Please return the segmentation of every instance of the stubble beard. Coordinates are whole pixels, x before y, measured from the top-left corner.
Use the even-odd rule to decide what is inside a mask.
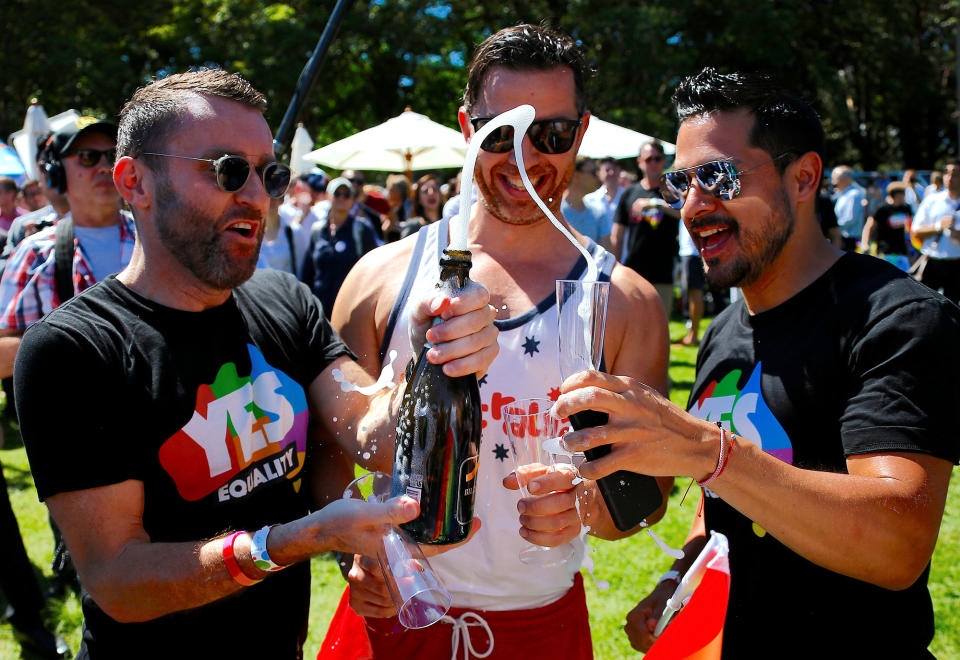
[[[217,231],[217,222],[177,196],[168,180],[163,179],[157,184],[157,206],[156,221],[158,237],[178,262],[203,283],[217,290],[233,289],[248,280],[255,272],[266,223],[260,221],[258,227],[257,247],[249,257],[240,258],[231,256],[222,244],[221,232]],[[219,219],[219,224],[240,217],[262,220],[249,212],[240,211],[227,214]]]
[[[791,208],[786,191],[780,187],[776,207],[770,217],[757,229],[744,232],[739,222],[731,217],[718,218],[714,216],[705,218],[696,224],[708,224],[720,220],[729,227],[740,246],[740,252],[725,264],[716,259],[704,260],[705,275],[710,284],[716,288],[747,287],[757,282],[765,271],[775,262],[782,252],[794,230],[796,217]]]
[[[481,172],[475,178],[480,201],[489,213],[504,223],[519,226],[531,225],[546,220],[546,216],[531,197],[529,203],[530,211],[524,211],[523,215],[509,214],[494,191],[494,187]],[[546,176],[554,176],[556,182],[547,198],[542,201],[548,206],[555,216],[559,217],[562,196],[570,181],[574,170],[574,164],[572,160],[568,170],[562,174],[556,170]],[[496,175],[495,171],[491,171],[491,179]]]

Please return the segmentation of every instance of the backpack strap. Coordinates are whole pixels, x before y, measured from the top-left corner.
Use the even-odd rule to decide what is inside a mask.
[[[54,266],[54,273],[55,287],[60,304],[64,303],[75,295],[75,289],[72,276],[75,250],[73,225],[71,217],[65,217],[56,222],[54,252],[55,259]]]
[[[298,272],[298,265],[296,261],[296,253],[293,236],[292,229],[289,224],[284,224],[284,231],[288,244],[291,262],[291,271],[295,276]]]

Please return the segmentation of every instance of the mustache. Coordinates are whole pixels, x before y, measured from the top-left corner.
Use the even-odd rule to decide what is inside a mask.
[[[721,226],[726,227],[735,232],[739,231],[739,222],[731,216],[720,213],[714,213],[708,215],[696,218],[692,220],[688,223],[688,231],[692,232],[707,227],[714,227]]]

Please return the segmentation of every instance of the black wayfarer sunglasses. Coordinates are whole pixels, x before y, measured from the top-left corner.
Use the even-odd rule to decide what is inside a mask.
[[[224,155],[217,159],[201,158],[144,151],[143,155],[159,156],[213,163],[218,187],[225,192],[237,192],[247,183],[251,170],[255,169],[263,182],[264,188],[268,195],[273,198],[282,198],[286,192],[290,182],[291,170],[287,165],[274,161],[261,166],[253,166],[246,158],[236,155]]]
[[[560,154],[569,151],[575,140],[577,131],[582,123],[581,119],[546,119],[532,122],[526,132],[534,147],[543,154]],[[505,153],[513,149],[514,129],[510,124],[495,129],[480,145],[484,151],[495,153]],[[479,131],[491,118],[473,117],[470,121],[475,131]]]

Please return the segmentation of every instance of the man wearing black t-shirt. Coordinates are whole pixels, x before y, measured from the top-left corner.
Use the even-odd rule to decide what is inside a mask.
[[[899,182],[892,182],[886,186],[886,199],[866,221],[861,242],[862,249],[874,252],[874,246],[881,255],[908,255],[909,230],[913,214],[911,207],[905,201],[906,184]]]
[[[637,160],[644,177],[624,191],[616,208],[611,238],[613,252],[623,264],[631,268],[655,286],[669,318],[673,307],[674,293],[674,267],[678,251],[679,212],[664,204],[660,194],[659,179],[666,164],[664,148],[661,142],[653,140],[642,145]]]
[[[309,557],[330,550],[376,554],[384,525],[415,518],[418,505],[405,496],[382,504],[339,499],[312,513],[310,496],[340,490],[352,474],[352,460],[330,480],[316,477],[330,465],[313,458],[320,447],[309,445],[308,424],[323,437],[345,436],[357,443],[386,440],[394,430],[401,391],[394,387],[369,398],[340,385],[371,383],[325,319],[320,303],[288,273],[255,269],[271,200],[284,197],[290,170],[275,160],[271,133],[264,118],[265,98],[241,77],[223,71],[207,70],[169,76],[139,89],[122,111],[113,181],[134,213],[138,234],[130,265],[64,304],[26,331],[14,372],[21,426],[37,488],[64,534],[83,586],[84,630],[80,658],[183,657],[301,658],[309,603]],[[427,355],[453,376],[485,371],[497,350],[487,292],[477,285],[449,301],[429,299],[415,309],[410,319],[434,346]],[[429,326],[441,308],[446,321]],[[63,374],[82,374],[82,386]]]
[[[960,403],[960,351],[950,350],[960,335],[960,309],[882,260],[838,250],[824,240],[814,212],[821,174],[824,133],[817,115],[809,105],[762,74],[720,74],[709,68],[681,83],[674,96],[680,121],[675,169],[660,178],[666,199],[680,209],[714,286],[741,286],[744,298],[722,312],[704,334],[687,412],[641,383],[619,376],[582,372],[565,381],[555,410],[562,417],[588,408],[610,413],[607,426],[568,433],[564,443],[573,451],[611,443],[611,455],[581,466],[584,478],[598,478],[623,468],[646,474],[692,476],[703,486],[703,499],[682,557],[628,616],[626,630],[635,648],[648,649],[666,601],[713,531],[729,539],[730,590],[722,636],[723,658],[866,657],[928,658],[935,625],[927,581],[952,469],[960,454],[954,415]]]

